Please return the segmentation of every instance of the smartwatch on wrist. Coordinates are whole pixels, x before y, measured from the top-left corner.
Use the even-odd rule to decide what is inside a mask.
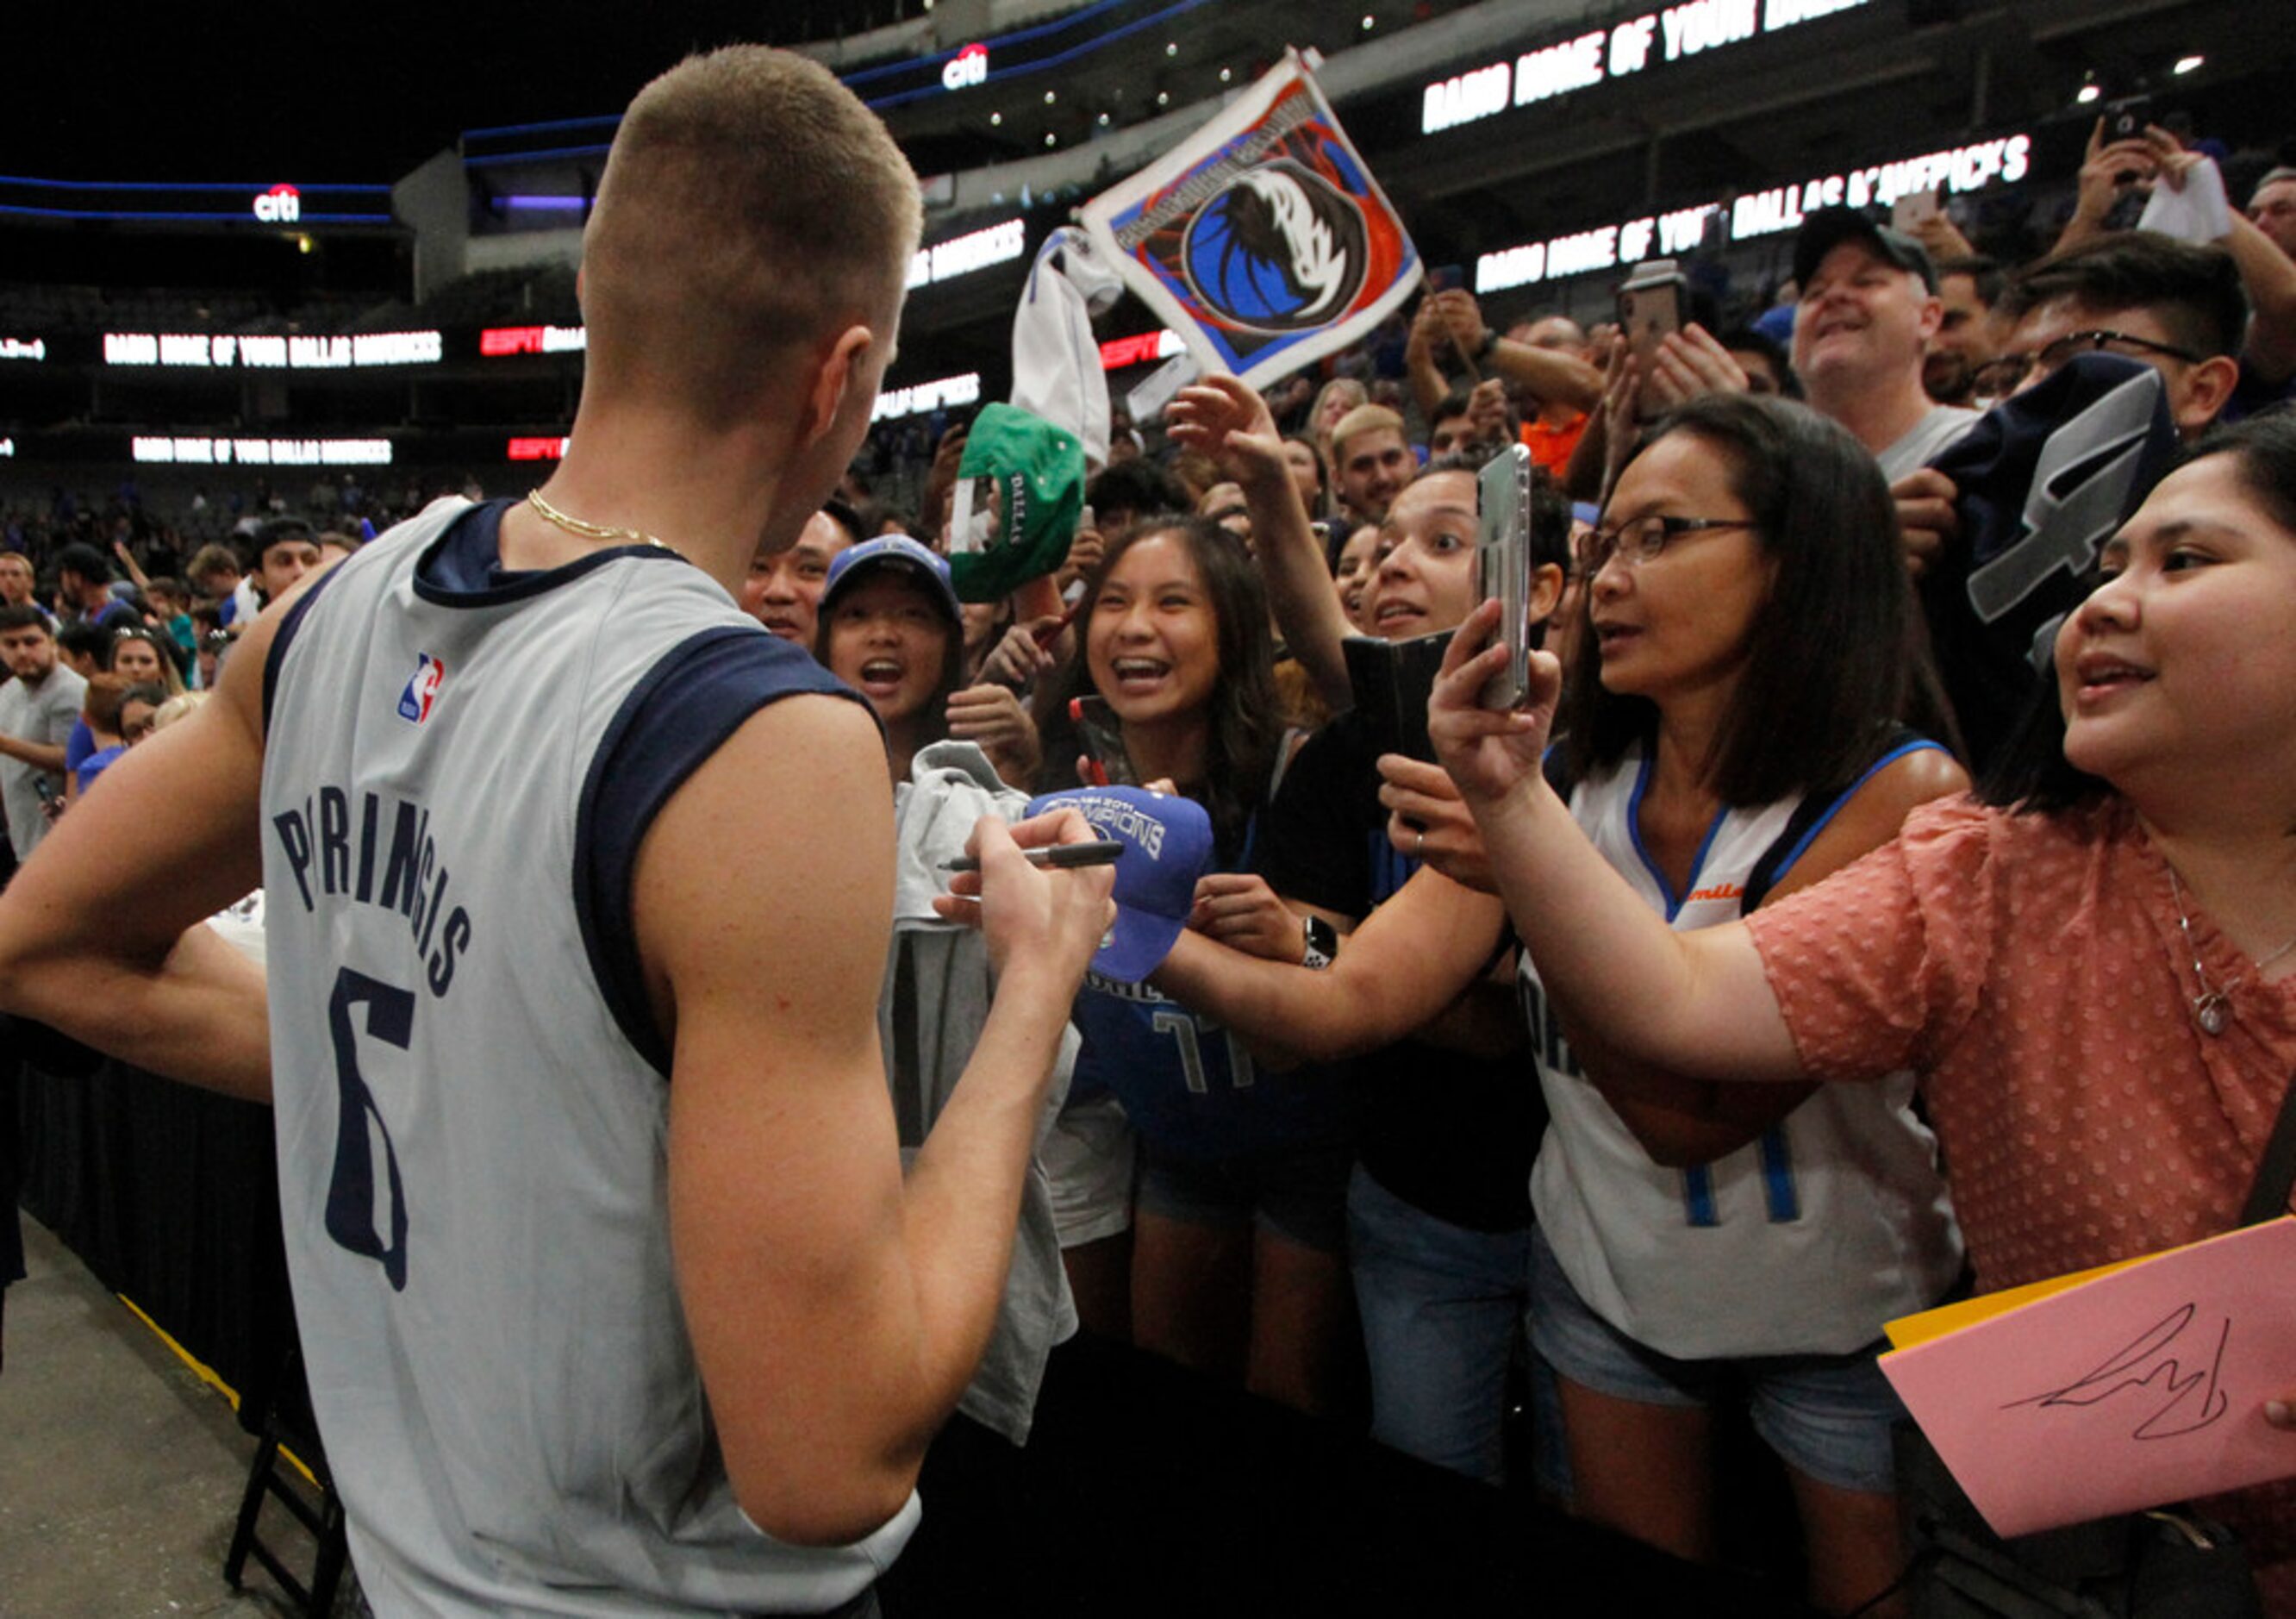
[[[1330,966],[1336,956],[1339,947],[1339,935],[1331,924],[1321,917],[1310,916],[1303,918],[1303,966],[1312,970],[1320,970]]]

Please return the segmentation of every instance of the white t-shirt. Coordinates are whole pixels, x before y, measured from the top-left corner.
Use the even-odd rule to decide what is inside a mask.
[[[1894,482],[1932,461],[1968,431],[1982,413],[1971,408],[1936,404],[1908,431],[1875,456],[1887,481]]]
[[[61,747],[67,743],[85,702],[86,680],[59,662],[37,686],[29,686],[20,678],[9,678],[0,688],[0,732],[31,743]],[[4,806],[9,837],[19,862],[28,859],[51,826],[43,810],[37,783],[44,777],[59,795],[64,780],[61,772],[43,771],[13,757],[0,758],[0,806]]]

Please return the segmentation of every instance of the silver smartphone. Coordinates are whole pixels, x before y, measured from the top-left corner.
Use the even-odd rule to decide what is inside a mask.
[[[1499,634],[1508,652],[1506,665],[1486,683],[1479,699],[1485,709],[1505,710],[1517,706],[1527,693],[1529,644],[1528,617],[1531,530],[1531,458],[1528,448],[1516,443],[1487,463],[1478,473],[1477,589],[1480,598],[1503,603]]]
[[[1636,419],[1648,420],[1660,413],[1647,382],[1664,337],[1682,330],[1684,300],[1688,284],[1672,258],[1639,262],[1617,291],[1617,308],[1620,330],[1626,334],[1644,385],[1637,399]]]

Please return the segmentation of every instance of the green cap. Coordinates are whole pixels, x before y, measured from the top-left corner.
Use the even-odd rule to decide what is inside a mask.
[[[960,480],[993,479],[1000,498],[996,531],[981,550],[951,555],[950,563],[957,596],[967,603],[999,601],[1029,580],[1054,573],[1064,562],[1081,514],[1086,473],[1084,452],[1078,437],[1011,404],[991,403],[982,409],[970,427],[958,471]]]

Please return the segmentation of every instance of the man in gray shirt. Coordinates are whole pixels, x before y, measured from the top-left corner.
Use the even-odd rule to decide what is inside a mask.
[[[80,676],[59,665],[53,633],[37,607],[28,604],[0,605],[0,657],[11,677],[0,689],[0,807],[4,807],[8,833],[18,863],[27,859],[48,829],[41,787],[61,793],[66,744],[82,706],[86,685]]]
[[[1967,431],[1979,412],[1932,403],[1922,386],[1924,354],[1943,317],[1936,272],[1926,251],[1909,237],[1848,208],[1816,210],[1807,218],[1796,241],[1794,267],[1801,298],[1793,331],[1793,364],[1813,407],[1846,426],[1878,459],[1887,478],[1894,481],[1920,467]]]

